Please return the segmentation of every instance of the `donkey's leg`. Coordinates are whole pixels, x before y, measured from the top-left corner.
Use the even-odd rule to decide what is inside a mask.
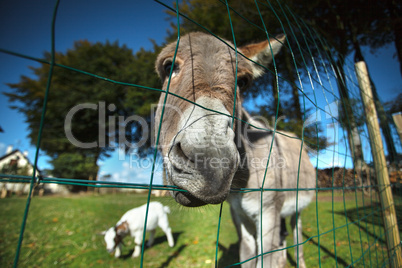
[[[255,257],[257,253],[255,237],[251,234],[247,227],[243,224],[241,224],[240,229],[241,234],[240,243],[240,262],[247,261],[246,263],[242,264],[242,267],[255,267],[256,263],[256,259],[248,260],[251,258]]]
[[[298,262],[298,267],[302,268],[306,267],[304,259],[303,246],[302,244],[301,244],[303,240],[302,235],[302,224],[300,212],[299,210],[296,220],[296,214],[291,215],[291,226],[293,231],[293,235],[294,245],[300,244],[294,249],[295,251],[295,261]],[[296,227],[296,223],[297,221],[297,225]]]
[[[248,261],[241,265],[242,268],[248,268],[246,267],[255,268],[256,266],[256,260],[254,259],[247,261],[249,259],[255,257],[257,253],[255,237],[255,230],[253,225],[250,221],[247,225],[247,221],[244,214],[242,218],[241,214],[242,212],[241,207],[237,207],[237,205],[235,209],[231,204],[230,210],[231,208],[231,213],[232,219],[236,227],[239,239],[240,247],[239,262]]]
[[[281,226],[281,218],[278,212],[274,206],[272,206],[264,209],[262,219],[262,225],[261,222],[261,218],[259,219],[256,227],[257,231],[257,249],[259,254],[263,253],[263,267],[285,267],[286,263],[286,250],[278,250],[284,247],[280,238]],[[261,257],[258,257],[257,262],[257,267],[261,267]],[[260,239],[262,233],[262,241]],[[263,244],[261,249],[261,241]]]

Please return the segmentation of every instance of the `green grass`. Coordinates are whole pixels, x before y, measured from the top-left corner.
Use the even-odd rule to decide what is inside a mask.
[[[387,251],[381,213],[381,207],[379,203],[367,196],[362,195],[362,193],[350,193],[346,194],[338,193],[334,195],[334,203],[332,200],[332,193],[319,193],[318,202],[313,203],[302,213],[303,225],[303,239],[299,243],[305,242],[304,246],[305,260],[308,267],[381,267],[388,259]],[[288,263],[296,266],[293,255],[294,248],[288,250],[288,254],[292,256],[288,259]],[[287,246],[292,245],[292,239],[289,235],[287,239]]]
[[[52,266],[65,267],[140,267],[140,258],[132,259],[130,255],[134,246],[131,238],[126,238],[121,258],[117,259],[107,253],[102,236],[96,234],[115,224],[124,212],[131,208],[144,204],[147,195],[121,194],[119,195],[91,195],[64,197],[34,197],[32,201],[20,254],[19,267],[48,267]],[[368,204],[367,199],[363,207],[361,197],[357,202],[359,210],[357,214],[355,194],[349,194],[344,204],[341,196],[337,196],[340,200],[332,203],[331,194],[323,194],[324,199],[313,203],[302,213],[303,225],[303,238],[299,240],[304,243],[305,260],[308,267],[344,267],[354,263],[354,267],[381,267],[387,256],[381,220],[380,207],[375,203]],[[157,230],[155,243],[153,247],[146,249],[144,256],[144,267],[214,267],[219,214],[219,205],[193,209],[179,207],[171,198],[152,198],[152,201],[157,200],[171,207],[169,219],[176,244],[173,248],[168,247],[163,231]],[[26,198],[13,197],[0,200],[0,267],[11,267],[14,260]],[[218,262],[220,268],[238,262],[238,238],[229,213],[229,205],[225,203],[223,209],[219,241]],[[292,249],[288,249],[288,267],[296,266]],[[288,247],[293,244],[291,234],[287,240]],[[318,226],[320,235],[318,237],[316,210],[319,216]],[[333,227],[338,228],[334,237]]]

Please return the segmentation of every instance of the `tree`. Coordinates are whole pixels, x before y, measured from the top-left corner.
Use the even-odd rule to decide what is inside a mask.
[[[333,58],[337,79],[339,93],[341,97],[342,106],[341,109],[343,116],[341,117],[344,127],[348,132],[348,139],[355,167],[360,167],[364,164],[358,128],[363,121],[359,119],[359,115],[353,113],[353,101],[350,97],[345,81],[345,75],[344,71],[345,59],[349,54],[354,53],[355,57],[355,61],[365,61],[360,46],[365,45],[370,47],[373,51],[395,41],[400,61],[401,61],[402,49],[401,44],[402,40],[401,21],[396,18],[397,10],[402,10],[402,5],[392,0],[387,1],[363,0],[341,1],[343,0],[327,1],[309,1],[308,5],[307,3],[296,0],[287,1],[292,8],[299,11],[298,14],[328,41],[334,49],[332,49]],[[372,81],[372,87],[374,95],[376,107],[379,115],[380,124],[389,153],[388,157],[392,163],[396,160],[395,147],[390,128],[393,120],[389,120],[389,115],[386,115],[375,86]]]
[[[399,59],[401,75],[402,75],[402,21],[401,17],[402,11],[402,4],[400,1],[392,0],[388,0],[384,2],[386,2],[387,10],[389,15],[386,21],[383,22],[382,27],[389,27],[389,25],[391,25],[393,33],[394,33],[394,41],[397,52],[398,58]],[[379,29],[380,31],[381,33],[381,29]]]
[[[397,113],[402,111],[402,93],[399,93],[397,97],[392,100],[387,102],[384,104],[386,111],[390,114],[392,114]]]
[[[163,47],[158,45],[152,40],[153,46],[153,50],[146,50],[142,48],[135,54],[134,66],[132,72],[131,81],[135,84],[149,87],[155,89],[159,89],[161,86],[161,82],[155,71],[155,63],[157,56]],[[158,102],[160,94],[160,92],[141,88],[132,87],[127,90],[124,102],[124,106],[129,108],[130,113],[125,116],[134,115],[141,116],[146,122],[148,126],[151,126],[151,121],[152,105]],[[126,136],[134,143],[138,144],[143,143],[139,148],[136,148],[140,157],[144,157],[153,151],[151,142],[153,133],[149,127],[146,134],[142,124],[138,122],[134,122],[134,131],[127,129]]]
[[[121,46],[116,42],[103,44],[99,42],[93,44],[85,40],[75,42],[74,47],[65,53],[57,52],[55,56],[57,65],[53,72],[49,94],[41,145],[41,150],[51,157],[52,173],[59,177],[82,179],[95,179],[98,171],[97,161],[106,157],[120,144],[129,145],[143,139],[140,122],[135,120],[125,120],[135,113],[150,119],[149,109],[150,103],[156,102],[159,94],[146,90],[119,83],[116,84],[87,74],[89,73],[119,82],[130,83],[136,83],[156,88],[159,84],[157,77],[153,78],[142,70],[144,64],[154,61],[154,53],[142,50],[135,55],[125,45]],[[16,105],[10,106],[24,114],[29,127],[29,137],[31,144],[36,145],[39,131],[39,125],[49,71],[49,64],[41,63],[40,67],[30,67],[35,77],[21,76],[21,82],[7,85],[14,91],[3,93]],[[44,58],[48,63],[51,58],[50,53],[44,52]],[[77,72],[71,67],[83,71],[88,73]],[[149,141],[142,146],[150,146]],[[67,66],[71,68],[60,67]]]

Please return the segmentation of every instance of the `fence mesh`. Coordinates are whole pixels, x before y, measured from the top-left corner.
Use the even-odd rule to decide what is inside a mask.
[[[281,90],[296,88],[300,95],[301,108],[303,112],[303,127],[309,127],[315,130],[316,139],[305,139],[303,130],[300,134],[300,139],[304,145],[310,148],[310,158],[317,169],[316,178],[316,189],[306,189],[234,188],[230,190],[237,193],[273,191],[315,190],[315,199],[307,211],[303,213],[303,237],[297,237],[298,244],[294,245],[289,239],[287,251],[299,251],[299,245],[303,245],[307,265],[313,267],[389,267],[392,257],[388,253],[385,240],[390,227],[385,227],[382,217],[385,208],[381,207],[378,192],[385,185],[379,185],[376,181],[377,174],[370,165],[374,161],[370,144],[364,109],[361,99],[353,62],[348,58],[332,54],[331,46],[324,38],[280,1],[256,2],[247,7],[259,13],[260,23],[253,22],[243,15],[226,1],[217,1],[227,13],[229,21],[224,23],[230,33],[234,47],[229,48],[237,52],[237,36],[231,17],[236,16],[248,27],[259,29],[266,39],[274,36],[264,22],[264,13],[259,9],[269,10],[271,16],[275,17],[287,39],[282,50],[291,57],[290,64],[296,75],[293,80],[277,70],[280,68],[274,58],[273,67],[266,70],[269,76],[275,78],[271,84],[278,89],[277,103],[271,130],[277,135],[286,135],[277,128],[281,120],[279,116],[279,101],[288,97]],[[52,90],[52,75],[55,67],[67,69],[83,75],[130,87],[134,90],[149,90],[165,93],[164,104],[168,95],[181,97],[161,89],[114,80],[58,63],[55,59],[55,25],[59,3],[57,0],[54,10],[51,34],[51,60],[47,61],[0,48],[0,52],[41,63],[49,64],[50,68],[43,107],[32,176],[23,176],[8,174],[0,174],[1,183],[20,183],[29,184],[30,188],[26,203],[15,253],[14,267],[18,264],[23,244],[24,233],[29,232],[26,228],[34,188],[38,185],[51,183],[84,186],[95,188],[123,188],[148,190],[147,205],[151,199],[151,190],[185,191],[175,186],[153,184],[158,152],[153,151],[153,162],[149,184],[80,180],[72,178],[58,178],[38,176],[37,170],[43,127],[46,121],[47,96]],[[224,42],[213,30],[204,26],[190,15],[180,9],[181,5],[177,2],[173,7],[156,1],[176,14],[177,42],[175,57],[182,33],[186,31],[180,27],[182,21],[190,22]],[[222,202],[218,215],[209,221],[217,221],[215,253],[211,258],[215,260],[215,266],[220,265],[222,217],[226,204]],[[391,172],[395,178],[391,183],[397,213],[401,210],[400,173]],[[356,162],[353,139],[348,136],[354,130],[358,135],[363,153],[363,162]],[[319,138],[326,135],[333,142],[323,151],[320,147]],[[143,242],[140,266],[152,266],[145,261],[145,242]],[[239,266],[238,258],[234,257],[229,266]],[[289,265],[298,266],[300,261],[290,258]],[[158,145],[162,120],[156,125],[159,129],[156,141]],[[398,153],[401,152],[400,142],[396,141]],[[268,95],[270,91],[266,88],[261,95]],[[232,123],[239,119],[233,116]],[[3,260],[11,256],[0,256]],[[319,131],[324,127],[327,133]],[[264,251],[263,255],[273,253]],[[356,120],[363,121],[357,125]],[[346,92],[349,96],[342,96]],[[344,63],[341,67],[338,62]]]

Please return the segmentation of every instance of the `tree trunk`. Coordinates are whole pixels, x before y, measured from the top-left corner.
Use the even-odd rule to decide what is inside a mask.
[[[388,153],[388,160],[391,164],[396,162],[398,157],[397,154],[395,144],[392,135],[391,128],[390,126],[392,121],[388,116],[385,111],[383,106],[379,98],[376,88],[371,79],[371,76],[369,75],[372,86],[372,89],[376,108],[378,113],[380,124],[381,129],[383,134],[387,149]]]
[[[295,68],[292,64],[292,60],[289,53],[285,53],[285,60],[288,77],[290,84],[292,88],[292,95],[293,101],[294,117],[295,117],[297,121],[302,122],[302,114],[298,91],[299,90],[295,83],[296,81],[295,73],[294,72]]]
[[[363,158],[363,154],[362,147],[356,120],[353,113],[347,88],[344,70],[344,57],[347,55],[348,47],[347,41],[349,37],[347,37],[345,27],[346,26],[341,17],[336,15],[336,11],[335,13],[337,20],[337,27],[341,30],[339,33],[339,47],[337,48],[338,54],[337,60],[335,64],[336,79],[341,100],[341,110],[342,114],[341,123],[343,126],[343,128],[347,130],[348,137],[348,141],[350,149],[354,167],[359,174],[361,170],[367,168]]]
[[[90,163],[94,166],[92,167],[88,177],[89,182],[90,181],[96,181],[97,179],[97,175],[99,170],[99,166],[97,164],[97,160],[99,159],[100,153],[100,149],[99,147],[95,155],[92,163]],[[86,192],[94,192],[95,188],[96,187],[91,186],[87,186]]]
[[[353,162],[354,167],[358,170],[364,169],[366,165],[363,160],[363,154],[361,142],[355,118],[353,112],[345,82],[345,76],[343,66],[343,61],[340,56],[336,63],[335,69],[337,78],[337,83],[340,96],[341,100],[341,108],[343,112],[343,116],[342,120],[343,128],[347,130],[348,138],[348,143],[351,151],[351,155]]]

